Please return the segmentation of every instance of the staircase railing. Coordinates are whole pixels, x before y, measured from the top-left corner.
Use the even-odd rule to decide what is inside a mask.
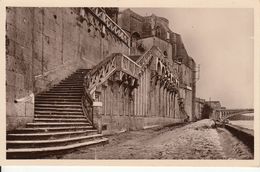
[[[82,99],[82,105],[83,113],[86,117],[90,123],[91,124],[93,124],[93,104],[94,100],[93,99],[86,89],[85,84],[84,82],[83,94]]]
[[[141,66],[136,63],[133,61],[128,57],[120,53],[114,53],[102,61],[98,64],[89,72],[88,72],[84,78],[84,94],[82,98],[83,107],[83,111],[91,123],[93,123],[93,119],[92,106],[95,99],[95,92],[98,86],[99,86],[109,79],[116,72],[120,72],[120,74],[123,74],[128,76],[127,78],[131,80],[130,84],[134,87],[138,86],[136,84],[138,80],[138,75],[140,71]],[[123,81],[122,75],[120,75],[118,79]]]
[[[136,79],[138,78],[138,74],[140,70],[140,66],[133,61],[128,57],[120,53],[115,53],[110,56],[104,60],[102,61],[91,70],[85,78],[88,82],[88,85],[86,85],[90,95],[91,95],[94,99],[93,94],[97,87],[103,83],[112,75],[117,71],[120,71],[126,74],[131,76]]]
[[[179,80],[180,78],[177,69],[174,69],[173,66],[170,66],[165,59],[165,57],[159,48],[155,46],[154,46],[150,49],[136,61],[141,66],[141,71],[145,69],[149,65],[151,64],[151,67],[150,65],[150,69],[154,71],[154,76],[151,77],[156,77],[158,81],[164,85],[168,87],[166,88],[175,92],[178,91],[179,85]],[[153,61],[154,61],[154,65],[150,63]],[[156,60],[152,60],[153,58]]]
[[[102,8],[96,7],[89,7],[91,8],[87,8],[92,14],[94,16],[101,22],[102,22],[103,25],[108,29],[117,37],[125,44],[129,47],[130,41],[130,39],[127,33],[111,19]]]

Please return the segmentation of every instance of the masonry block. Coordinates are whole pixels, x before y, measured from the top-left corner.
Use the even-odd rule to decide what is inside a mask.
[[[32,56],[33,52],[32,51],[32,47],[26,48],[25,46],[23,53],[23,59],[25,62],[26,63],[32,63]]]
[[[14,71],[15,70],[14,67],[15,69],[15,64],[16,62],[14,57],[12,56],[6,55],[6,69],[10,71]]]
[[[14,7],[6,7],[6,23],[10,24],[15,25],[15,24],[16,16],[15,18],[16,14],[16,11]]]
[[[14,102],[15,98],[15,86],[7,85],[6,86],[6,102]],[[11,110],[10,108],[9,110]]]
[[[6,71],[6,84],[10,86],[16,86],[16,81],[15,83],[16,79],[16,73],[11,71]]]
[[[16,74],[16,82],[15,80],[16,84],[16,87],[22,89],[24,89],[24,75],[17,73]]]
[[[34,102],[30,101],[32,102],[26,102],[25,105],[25,116],[30,117],[34,117]]]
[[[11,56],[15,56],[15,43],[16,45],[15,41],[12,40],[7,37],[6,38],[6,54],[10,55]]]
[[[16,72],[21,74],[25,74],[25,73],[27,69],[28,68],[26,68],[28,63],[27,63],[23,60],[17,59],[15,65],[15,70]]]
[[[14,41],[16,41],[17,35],[17,30],[14,25],[7,23],[6,26],[6,36],[10,39]]]
[[[14,106],[16,113],[16,115],[20,117],[25,116],[25,103],[23,102],[18,102],[20,103],[15,103]]]
[[[18,117],[20,118],[14,117],[7,117],[7,131],[10,131],[20,127],[25,127],[26,123],[32,122],[33,120],[33,118],[31,117]]]
[[[16,43],[15,46],[15,56],[18,60],[22,60],[23,59],[23,55],[24,47]]]
[[[42,73],[42,62],[36,59],[34,59],[33,64],[33,75],[35,76],[43,74]]]

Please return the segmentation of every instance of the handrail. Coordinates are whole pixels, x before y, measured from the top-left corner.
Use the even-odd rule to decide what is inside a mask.
[[[129,47],[130,41],[130,39],[127,33],[111,19],[102,8],[96,7],[89,7],[91,8],[87,8],[90,12],[98,18],[103,24],[104,25],[115,35]]]
[[[138,80],[138,76],[141,66],[136,63],[128,57],[127,56],[120,53],[114,53],[108,57],[95,66],[87,75],[85,78],[86,79],[88,83],[87,88],[90,95],[92,95],[95,90],[97,86],[102,84],[112,75],[117,71],[120,71]]]
[[[94,94],[97,87],[102,84],[110,78],[115,72],[119,71],[124,73],[128,75],[135,80],[139,79],[138,78],[138,74],[141,66],[137,64],[128,57],[122,54],[118,53],[114,53],[102,61],[98,64],[89,72],[88,72],[84,78],[84,92],[82,98],[82,102],[83,112],[91,124],[93,124],[93,112],[90,111],[93,110],[92,104],[93,106],[94,98],[95,94]]]
[[[114,53],[112,54],[108,57],[103,60],[95,66],[93,68],[90,72],[90,75],[92,75],[98,71],[98,69],[99,69],[107,63],[111,61],[112,58],[113,60],[114,56],[115,56],[120,53]]]
[[[146,68],[145,67],[152,57],[157,58],[156,61],[161,63],[163,65],[167,72],[162,73],[158,68],[157,70],[157,63],[155,69],[157,71],[157,75],[159,75],[161,79],[168,80],[170,84],[177,84],[177,87],[179,87],[179,76],[178,72],[170,70],[168,65],[166,64],[165,63],[164,57],[163,53],[161,51],[158,47],[154,46],[152,47],[140,57],[138,59],[136,62],[142,66],[142,68]]]

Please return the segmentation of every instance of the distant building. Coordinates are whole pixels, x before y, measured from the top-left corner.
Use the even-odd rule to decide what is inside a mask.
[[[210,106],[214,109],[221,109],[221,105],[220,101],[206,101],[206,105],[207,104]]]
[[[195,109],[195,117],[197,120],[202,119],[202,111],[206,101],[204,100],[206,99],[196,98]]]
[[[221,109],[221,105],[220,101],[206,101],[206,105],[207,103],[213,110],[214,111],[210,114],[210,118],[214,119],[218,118],[216,116],[217,114],[215,112],[216,109]]]

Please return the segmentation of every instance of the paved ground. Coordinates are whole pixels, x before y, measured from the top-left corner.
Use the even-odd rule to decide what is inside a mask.
[[[78,151],[57,157],[51,157],[51,158],[74,159],[252,159],[252,154],[248,151],[247,147],[225,130],[212,128],[212,121],[208,120],[202,120],[197,122],[179,126],[175,126],[158,129],[154,129],[138,131],[133,131],[108,137],[110,141],[108,145],[96,147],[79,149]]]

